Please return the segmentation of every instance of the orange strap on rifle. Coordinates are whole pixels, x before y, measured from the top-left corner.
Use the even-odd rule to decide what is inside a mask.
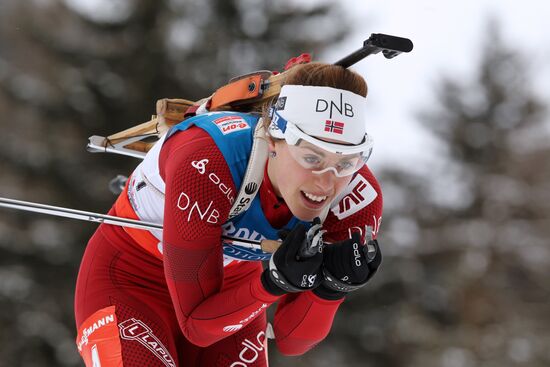
[[[211,102],[209,108],[211,110],[215,110],[220,107],[229,105],[235,102],[256,98],[261,95],[261,91],[262,75],[252,75],[228,84],[218,89],[211,98]]]
[[[280,73],[265,71],[248,74],[218,89],[211,98],[208,107],[209,110],[216,110],[226,106],[241,104],[244,102],[255,100],[262,96],[264,92],[262,88],[263,82]],[[308,54],[300,54],[302,55],[290,59],[285,66],[285,71],[296,65],[311,62],[311,56]]]

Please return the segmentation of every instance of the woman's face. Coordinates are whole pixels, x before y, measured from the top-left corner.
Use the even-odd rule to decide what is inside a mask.
[[[341,193],[351,180],[353,176],[340,177],[336,177],[333,172],[329,171],[319,174],[314,173],[309,169],[303,167],[291,156],[286,142],[280,140],[270,143],[270,149],[276,153],[276,156],[270,159],[268,167],[268,174],[277,195],[283,199],[293,214],[302,221],[311,221],[322,213],[323,209],[327,207],[337,195]]]

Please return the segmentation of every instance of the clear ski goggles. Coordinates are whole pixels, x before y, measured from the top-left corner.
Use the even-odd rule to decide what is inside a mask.
[[[286,128],[283,136],[288,148],[290,154],[297,163],[304,168],[310,170],[316,174],[322,174],[330,171],[337,177],[344,177],[349,176],[357,172],[368,160],[372,152],[374,140],[366,133],[361,144],[357,145],[347,145],[329,142],[315,138],[304,133],[294,124],[287,121]]]
[[[366,132],[366,120],[365,97],[346,90],[322,86],[283,85],[276,103],[271,107],[269,116],[271,120],[268,133],[274,138],[284,139],[288,145],[291,156],[303,167],[319,174],[329,171],[333,172],[337,177],[344,177],[352,175],[360,169],[370,157],[373,146],[373,140]]]

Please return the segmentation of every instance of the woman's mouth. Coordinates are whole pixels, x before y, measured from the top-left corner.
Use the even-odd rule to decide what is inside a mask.
[[[306,203],[308,207],[316,209],[320,207],[324,206],[328,196],[324,195],[323,196],[317,195],[303,191],[301,191],[301,195],[305,203]]]

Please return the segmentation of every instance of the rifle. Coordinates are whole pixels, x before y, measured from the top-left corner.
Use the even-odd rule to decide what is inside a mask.
[[[107,152],[125,155],[143,159],[147,152],[162,135],[172,126],[182,121],[198,109],[207,105],[209,111],[228,110],[249,110],[270,98],[278,95],[289,68],[298,63],[306,63],[310,61],[309,55],[304,54],[287,62],[284,72],[277,74],[267,71],[259,71],[231,79],[228,84],[218,89],[210,96],[197,101],[191,101],[183,99],[161,99],[156,102],[156,113],[149,121],[106,137],[98,136],[90,136],[87,148],[89,152]],[[128,227],[161,230],[163,225],[77,210],[9,199],[0,197],[0,207],[2,207],[100,223],[106,223]],[[394,58],[403,52],[409,52],[414,48],[411,40],[404,38],[382,34],[372,34],[359,49],[338,61],[334,64],[347,68],[368,56],[381,53],[388,59]],[[226,240],[243,247],[260,248],[266,252],[273,252],[278,245],[276,241],[265,240],[260,243],[227,237]],[[120,193],[127,178],[120,175],[111,180],[110,189],[115,193]]]
[[[155,143],[169,128],[190,116],[198,109],[207,107],[208,111],[236,110],[240,111],[251,110],[265,101],[279,94],[282,85],[290,67],[298,63],[306,63],[310,61],[309,55],[304,54],[288,62],[284,72],[276,74],[265,70],[258,71],[233,78],[225,85],[217,89],[211,96],[195,101],[183,99],[170,99],[166,98],[158,100],[156,104],[156,113],[149,121],[106,137],[94,135],[90,137],[87,147],[88,152],[102,152],[126,155],[142,159]],[[404,52],[409,53],[413,48],[413,42],[409,39],[378,33],[374,33],[364,42],[362,47],[333,64],[347,68],[368,56],[377,54],[381,52],[387,59],[393,58]]]

